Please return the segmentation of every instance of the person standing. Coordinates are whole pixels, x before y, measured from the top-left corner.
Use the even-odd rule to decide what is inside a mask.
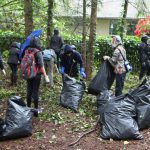
[[[59,30],[58,29],[54,29],[54,33],[52,37],[51,36],[50,44],[50,48],[54,50],[57,56],[57,68],[59,68],[59,57],[61,50],[61,49],[63,45],[63,40],[61,36],[59,34]]]
[[[7,61],[8,65],[9,64],[11,71],[10,79],[11,81],[11,85],[10,83],[11,86],[16,85],[17,85],[17,78],[18,64],[20,63],[19,58],[19,53],[21,44],[17,42],[13,42],[9,51],[8,63]]]
[[[34,112],[34,116],[37,117],[38,117],[38,112],[39,108],[38,110],[39,94],[39,88],[41,79],[41,75],[43,74],[46,82],[49,82],[49,79],[47,75],[46,74],[44,66],[43,58],[41,50],[41,43],[39,38],[33,36],[30,41],[30,45],[28,47],[25,51],[25,54],[22,60],[23,60],[26,54],[26,51],[29,51],[34,53],[35,61],[35,63],[38,69],[38,71],[35,77],[32,78],[27,80],[27,106],[30,107],[31,107],[31,105],[32,99],[33,99],[35,111]]]
[[[140,64],[140,69],[139,80],[140,80],[146,75],[148,75],[149,66],[150,64],[150,60],[148,50],[148,45],[147,40],[148,42],[148,37],[149,36],[145,35],[141,37],[141,42],[142,43],[138,44],[138,49]]]
[[[121,36],[112,36],[112,47],[114,51],[113,52],[113,56],[111,57],[107,56],[103,56],[104,61],[105,60],[108,60],[114,68],[114,71],[116,75],[116,81],[115,92],[115,96],[117,96],[121,95],[123,90],[126,73],[126,70],[124,64],[124,59],[126,59],[126,51],[123,46],[122,41],[120,37]]]
[[[50,80],[50,87],[53,87],[54,84],[53,79],[54,65],[58,71],[56,64],[55,66],[56,60],[56,55],[53,49],[50,49],[48,46],[47,49],[46,49],[41,53],[43,53],[44,65],[46,72]]]
[[[72,77],[77,77],[79,76],[78,65],[79,63],[80,67],[80,75],[84,78],[86,78],[86,74],[84,73],[83,62],[81,55],[78,51],[74,50],[73,49],[70,45],[66,45],[65,44],[64,51],[60,56],[61,61],[60,65],[61,63],[61,67],[60,71],[62,75],[63,74],[65,73]]]

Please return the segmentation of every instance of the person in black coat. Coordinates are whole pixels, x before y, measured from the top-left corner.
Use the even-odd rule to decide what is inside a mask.
[[[145,76],[143,75],[148,75],[148,72],[149,68],[148,70],[149,66],[148,68],[150,60],[149,55],[149,51],[148,53],[149,49],[148,46],[149,48],[147,41],[148,41],[148,37],[149,36],[145,35],[143,37],[142,35],[141,42],[142,43],[138,44],[138,46],[139,58],[141,67],[139,76],[139,80],[140,80]]]
[[[9,51],[8,63],[7,61],[8,65],[9,64],[11,70],[10,81],[11,79],[11,84],[10,85],[12,86],[17,84],[17,78],[18,64],[20,64],[19,55],[20,48],[21,44],[17,42],[13,42]]]
[[[54,34],[51,38],[50,43],[50,48],[54,50],[57,56],[57,66],[59,69],[59,57],[61,49],[63,45],[63,40],[61,36],[59,34],[59,30],[58,29],[54,29]]]
[[[83,62],[81,55],[78,51],[74,50],[70,45],[65,45],[64,50],[64,52],[60,55],[61,63],[61,68],[60,72],[63,74],[65,73],[72,77],[78,77],[79,74],[78,69],[78,63],[80,66],[80,75],[85,78],[86,78],[86,74],[84,73]]]

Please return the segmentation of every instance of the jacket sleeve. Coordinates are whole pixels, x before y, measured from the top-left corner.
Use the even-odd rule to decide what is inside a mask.
[[[111,64],[111,65],[115,67],[115,66],[117,63],[119,55],[119,50],[116,49],[113,54],[113,55],[109,60],[109,61]]]
[[[76,52],[75,53],[75,60],[80,64],[80,68],[83,68],[83,61],[80,53]]]

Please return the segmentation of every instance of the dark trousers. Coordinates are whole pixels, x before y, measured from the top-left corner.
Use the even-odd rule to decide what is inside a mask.
[[[60,62],[60,52],[55,52],[57,57],[57,67],[59,70]]]
[[[39,95],[39,88],[41,79],[41,75],[37,75],[36,77],[27,81],[27,106],[30,107],[31,107],[31,102],[33,98],[34,105],[34,108],[38,109],[38,105]]]
[[[19,65],[13,64],[9,64],[10,68],[12,72],[13,77],[14,76],[17,76],[18,66]]]
[[[11,71],[10,80],[11,78],[11,85],[12,85],[16,84],[17,80],[17,76],[18,66],[15,64],[9,64]]]
[[[115,96],[118,96],[122,94],[122,89],[123,91],[124,84],[126,73],[122,73],[124,74],[116,74],[116,83],[115,92]]]

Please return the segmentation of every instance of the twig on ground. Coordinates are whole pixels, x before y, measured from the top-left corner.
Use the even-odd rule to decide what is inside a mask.
[[[74,142],[73,142],[67,146],[72,146],[76,144],[78,141],[79,143],[79,140],[88,134],[89,134],[95,131],[100,121],[100,117],[99,115],[95,125],[93,129],[84,133]]]

